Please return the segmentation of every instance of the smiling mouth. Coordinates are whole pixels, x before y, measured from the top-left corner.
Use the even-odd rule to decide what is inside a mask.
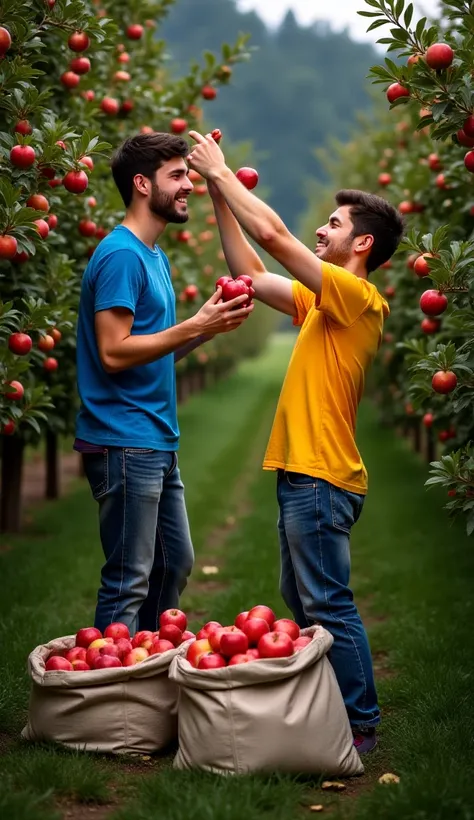
[[[187,197],[180,197],[175,199],[177,200],[176,201],[182,204],[187,205]]]

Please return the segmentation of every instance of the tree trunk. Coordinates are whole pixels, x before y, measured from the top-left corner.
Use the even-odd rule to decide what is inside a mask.
[[[59,468],[58,445],[58,438],[56,434],[48,430],[46,433],[46,446],[45,450],[46,462],[46,478],[45,495],[47,499],[53,500],[59,498]]]
[[[3,436],[1,483],[0,514],[0,532],[19,532],[21,523],[21,495],[24,443],[22,439],[17,436]]]

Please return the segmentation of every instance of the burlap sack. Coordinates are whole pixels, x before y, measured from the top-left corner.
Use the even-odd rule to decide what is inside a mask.
[[[75,636],[67,636],[36,647],[28,657],[28,669],[32,682],[29,707],[28,722],[22,732],[22,738],[33,741],[54,740],[69,747],[86,751],[118,754],[135,753],[151,753],[160,750],[177,737],[177,685],[168,678],[169,663],[179,653],[179,649],[153,656],[131,667],[75,672],[55,671],[45,673],[45,661],[52,650],[69,648],[75,645]]]
[[[303,632],[312,635],[312,643],[292,657],[268,660],[260,659],[249,663],[212,670],[200,670],[193,668],[183,655],[175,656],[170,667],[170,677],[179,687],[179,750],[173,762],[176,768],[199,768],[223,774],[240,774],[256,771],[273,771],[350,776],[363,773],[364,769],[353,743],[353,738],[342,697],[334,672],[326,654],[334,639],[324,628],[317,626]]]

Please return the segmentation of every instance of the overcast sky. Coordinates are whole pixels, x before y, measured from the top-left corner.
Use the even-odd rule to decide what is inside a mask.
[[[332,4],[319,0],[237,0],[238,7],[242,10],[254,10],[270,25],[277,25],[289,9],[293,10],[298,21],[302,24],[309,24],[316,20],[328,20],[337,30],[348,26],[353,37],[359,39],[369,38],[373,41],[383,35],[376,31],[367,36],[366,29],[370,21],[357,15],[358,10],[370,10],[363,0],[333,0]],[[414,0],[414,4],[419,14],[434,14],[438,4],[437,0]]]

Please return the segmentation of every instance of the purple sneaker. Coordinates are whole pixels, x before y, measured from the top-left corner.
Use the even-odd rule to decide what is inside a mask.
[[[377,738],[375,729],[361,730],[353,729],[354,741],[354,745],[360,755],[366,754],[374,750],[377,744]]]

